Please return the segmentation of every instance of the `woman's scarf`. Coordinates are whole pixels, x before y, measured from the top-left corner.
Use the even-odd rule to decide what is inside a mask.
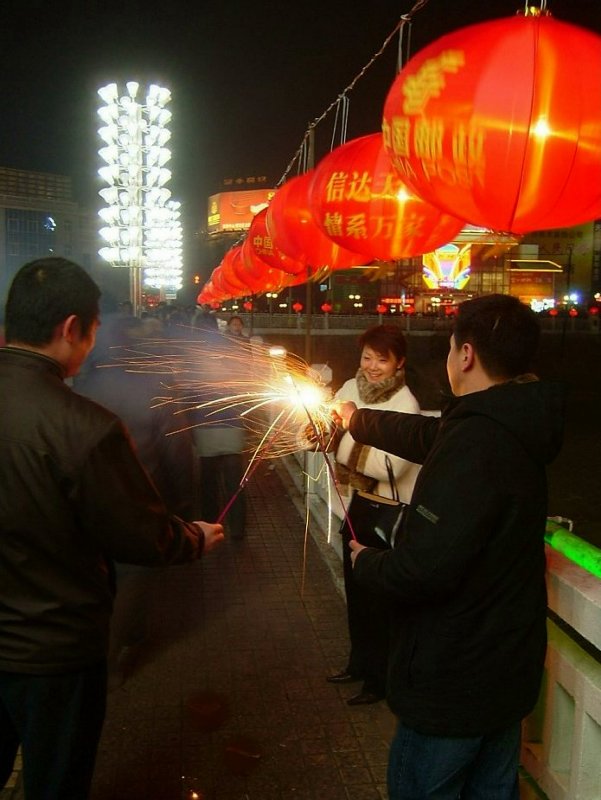
[[[364,467],[371,447],[354,442],[347,465],[336,462],[335,468],[336,476],[340,489],[344,492],[348,487],[362,491],[371,492],[378,483],[377,479],[369,477],[362,472],[362,467]],[[393,376],[377,383],[372,383],[368,381],[362,368],[358,368],[355,378],[359,396],[362,402],[369,405],[384,403],[400,390],[405,384],[405,369],[399,369]]]

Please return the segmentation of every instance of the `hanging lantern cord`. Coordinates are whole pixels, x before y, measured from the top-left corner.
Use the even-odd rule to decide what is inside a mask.
[[[524,4],[524,8],[523,12],[518,11],[517,14],[523,13],[524,16],[532,16],[536,17],[541,16],[551,16],[551,12],[547,11],[547,4],[546,0],[539,0],[539,6],[530,5],[527,0],[525,0]]]
[[[397,33],[402,30],[405,25],[411,22],[413,16],[425,6],[430,0],[418,0],[407,14],[402,15],[394,30],[389,34],[380,48],[360,71],[351,82],[324,111],[322,114],[310,123],[305,133],[301,144],[288,165],[282,176],[277,183],[275,187],[279,187],[283,183],[302,153],[303,148],[312,131],[319,123],[323,121],[334,108],[338,109],[341,99],[346,97],[352,91],[356,84],[371,67],[376,60],[381,56]],[[346,120],[343,125],[346,137]],[[346,116],[348,121],[348,104],[346,110]]]
[[[350,101],[348,97],[344,94],[339,96],[336,106],[336,112],[332,134],[330,150],[334,149],[336,142],[336,134],[340,119],[340,135],[339,144],[344,144],[346,141],[348,124]]]

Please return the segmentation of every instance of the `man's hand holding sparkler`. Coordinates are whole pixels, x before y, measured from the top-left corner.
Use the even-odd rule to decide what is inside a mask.
[[[208,552],[213,549],[224,540],[224,530],[222,524],[215,524],[202,521],[195,521],[195,524],[202,530],[204,537],[203,553]]]
[[[351,401],[341,401],[332,403],[330,408],[332,417],[336,424],[346,430],[348,430],[351,418],[353,414],[357,409],[357,407],[355,403]]]
[[[354,539],[350,539],[349,546],[351,549],[351,561],[354,568],[356,559],[359,553],[363,550],[367,548]]]

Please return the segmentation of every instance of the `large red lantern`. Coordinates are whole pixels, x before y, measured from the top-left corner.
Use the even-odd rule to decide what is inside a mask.
[[[383,145],[383,137],[379,132],[350,141],[335,149],[317,165],[310,189],[310,204],[315,220],[324,233],[343,247],[359,252],[371,259],[394,260],[430,252],[452,240],[464,226],[463,221],[422,200],[407,188],[392,165],[390,158]]]
[[[238,276],[234,271],[231,263],[233,255],[231,248],[225,255],[219,267],[222,276],[222,280],[229,286],[232,293],[232,296],[237,298],[250,293],[250,288]]]
[[[221,300],[229,299],[237,295],[228,282],[220,266],[218,266],[213,271],[210,278],[213,288],[214,294]]]
[[[235,287],[236,291],[233,294],[234,297],[240,297],[252,293],[252,289],[245,280],[242,270],[241,251],[241,245],[235,245],[228,250],[225,254],[220,265],[221,270],[225,279],[231,287]]]
[[[273,239],[275,246],[291,258],[303,262],[313,271],[325,268],[329,270],[345,269],[366,263],[364,256],[341,247],[322,232],[316,223],[309,207],[309,189],[313,174],[313,170],[290,180],[277,190],[267,210],[266,219],[267,230]]]
[[[239,272],[242,278],[252,290],[255,293],[279,290],[283,285],[288,276],[281,270],[272,268],[266,262],[259,258],[251,247],[247,237],[241,247],[240,256],[241,266]]]
[[[267,206],[252,219],[246,239],[247,249],[271,267],[292,275],[299,275],[306,271],[306,267],[302,262],[292,259],[277,248],[267,229],[266,222]]]
[[[386,98],[383,121],[384,141],[399,174],[423,199],[476,225],[517,233],[579,224],[601,216],[601,37],[585,29],[556,20],[540,15],[521,15],[474,25],[447,34],[416,54],[399,73]]]

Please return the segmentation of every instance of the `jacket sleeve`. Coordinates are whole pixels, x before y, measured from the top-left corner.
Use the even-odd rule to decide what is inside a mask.
[[[382,411],[370,409],[357,409],[351,417],[349,432],[356,441],[384,451],[417,464],[423,464],[438,434],[440,422],[439,418],[393,411]]]
[[[84,529],[95,539],[103,552],[116,561],[144,565],[183,563],[199,557],[203,549],[204,537],[200,526],[169,515],[161,498],[134,452],[127,433],[119,421],[115,421],[91,450],[82,466],[80,474],[73,488],[73,498]]]
[[[468,575],[473,579],[486,581],[487,575],[474,576],[473,566],[488,537],[500,526],[504,514],[512,513],[495,471],[494,442],[487,443],[478,429],[460,430],[466,426],[458,425],[437,447],[435,456],[423,467],[417,482],[410,509],[394,550],[384,552],[368,549],[359,553],[355,561],[354,576],[358,582],[378,592],[391,595],[407,603],[419,603],[454,593]]]

